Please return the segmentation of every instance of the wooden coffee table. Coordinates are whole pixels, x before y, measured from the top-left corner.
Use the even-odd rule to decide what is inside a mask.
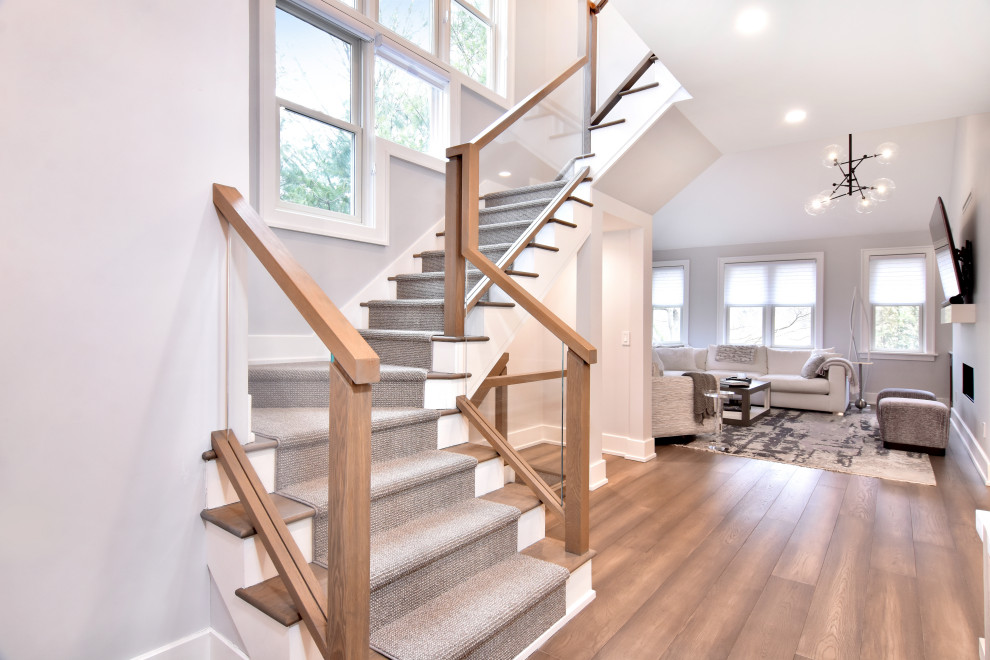
[[[735,426],[749,426],[769,413],[771,402],[771,382],[754,380],[747,386],[738,386],[732,387],[725,385],[720,385],[720,390],[725,393],[741,395],[741,411],[723,410],[723,423]],[[762,408],[758,408],[754,411],[751,406],[751,399],[752,395],[759,392],[766,392]]]

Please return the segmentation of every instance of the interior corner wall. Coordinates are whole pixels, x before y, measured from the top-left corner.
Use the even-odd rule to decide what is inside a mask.
[[[849,314],[854,288],[860,286],[861,250],[866,248],[907,247],[931,245],[931,237],[926,231],[864,236],[837,237],[822,239],[653,251],[654,261],[689,260],[689,344],[701,348],[718,342],[717,319],[718,258],[724,257],[819,252],[824,252],[824,344],[846,355],[849,348]],[[952,345],[952,331],[946,326],[936,323],[935,351],[938,355],[934,362],[885,359],[876,358],[865,374],[866,392],[874,394],[884,387],[904,387],[928,390],[947,400],[949,396],[949,367],[948,354]]]
[[[982,428],[990,418],[990,345],[987,340],[990,333],[990,226],[990,113],[960,118],[957,122],[952,192],[945,203],[957,248],[969,239],[974,245],[975,279],[976,324],[952,324],[953,368],[953,410],[966,426],[985,454],[990,454],[990,444]],[[961,376],[963,363],[974,367],[974,399],[970,400],[961,393]]]
[[[0,547],[0,658],[130,658],[210,627],[210,591],[201,508],[205,507],[204,452],[211,432],[223,426],[223,283],[225,241],[212,201],[211,183],[223,181],[248,193],[248,5],[238,0],[152,2],[8,0],[0,4],[0,127],[0,217],[5,218],[0,257],[4,383],[0,396],[0,523],[5,531]]]
[[[586,51],[585,41],[587,8],[587,0],[518,0],[515,5],[514,41],[516,50],[514,60],[514,89],[516,102],[554,78]]]

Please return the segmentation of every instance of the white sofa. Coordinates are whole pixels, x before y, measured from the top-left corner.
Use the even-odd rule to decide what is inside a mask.
[[[789,350],[758,347],[752,363],[720,362],[715,359],[717,346],[711,345],[707,348],[680,347],[676,348],[654,347],[654,364],[663,363],[663,375],[653,377],[652,405],[654,438],[702,433],[711,429],[710,419],[698,425],[693,417],[692,380],[680,376],[687,370],[705,371],[719,378],[744,373],[750,378],[771,382],[771,406],[793,408],[842,414],[849,405],[849,388],[845,370],[840,368],[829,369],[826,377],[805,378],[801,376],[802,369],[812,354],[813,350]],[[839,356],[829,352],[827,356]]]

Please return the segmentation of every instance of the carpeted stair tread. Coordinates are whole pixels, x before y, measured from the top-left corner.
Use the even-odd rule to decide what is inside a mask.
[[[305,407],[301,408],[252,408],[252,430],[256,436],[269,438],[278,441],[280,447],[319,440],[326,440],[329,430],[329,413],[327,408],[319,407]],[[372,408],[372,433],[396,427],[437,420],[441,415],[441,411],[421,408]]]
[[[557,191],[563,188],[568,183],[565,181],[552,181],[550,182],[521,187],[508,190],[489,193],[480,197],[481,200],[485,202],[525,195],[531,193],[550,192]],[[550,199],[554,196],[550,194]]]
[[[372,647],[388,656],[405,660],[455,660],[471,654],[496,633],[527,614],[539,605],[543,599],[563,588],[569,574],[565,568],[520,555],[516,555],[488,568],[443,594],[393,622],[372,633]],[[513,658],[520,650],[505,648],[506,658]],[[542,631],[529,635],[535,640]],[[495,660],[501,656],[484,655]]]
[[[371,535],[371,587],[372,591],[467,545],[485,536],[493,531],[514,523],[521,513],[515,508],[478,499],[466,499],[450,507],[423,515],[394,528]]]
[[[249,380],[259,382],[279,382],[287,380],[321,382],[329,380],[329,360],[320,360],[316,361],[296,362],[249,365]]]
[[[238,538],[244,539],[256,535],[256,530],[241,502],[235,502],[230,504],[210,509],[204,509],[201,513],[201,518],[223,529]],[[273,492],[270,496],[283,522],[287,524],[300,520],[313,517],[316,509]]]
[[[434,336],[442,335],[442,333],[431,331],[382,329],[359,329],[358,331],[365,340],[397,340],[415,342],[430,342]]]
[[[473,469],[477,465],[477,461],[470,457],[437,450],[431,450],[418,453],[411,456],[371,464],[371,497],[372,501],[424,484],[437,481],[451,474]],[[280,490],[280,494],[295,500],[307,503],[321,511],[326,508],[328,492],[326,478],[317,478],[300,482]]]
[[[482,216],[496,214],[507,211],[540,208],[544,207],[550,203],[555,196],[551,195],[546,197],[510,203],[498,206],[488,207],[479,209],[479,215]]]

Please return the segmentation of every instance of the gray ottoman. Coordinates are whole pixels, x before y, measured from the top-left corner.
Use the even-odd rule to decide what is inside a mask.
[[[917,399],[935,401],[936,399],[935,395],[928,391],[904,388],[884,388],[878,393],[876,407],[878,422],[881,420],[880,403],[884,398],[892,397]]]
[[[892,396],[888,394],[882,398],[878,394],[877,414],[882,442],[885,448],[929,453],[935,455],[944,455],[948,443],[949,431],[949,408],[944,404],[935,400],[932,394],[924,392],[932,398],[924,398],[913,396]],[[916,390],[908,390],[913,393],[923,392]]]

